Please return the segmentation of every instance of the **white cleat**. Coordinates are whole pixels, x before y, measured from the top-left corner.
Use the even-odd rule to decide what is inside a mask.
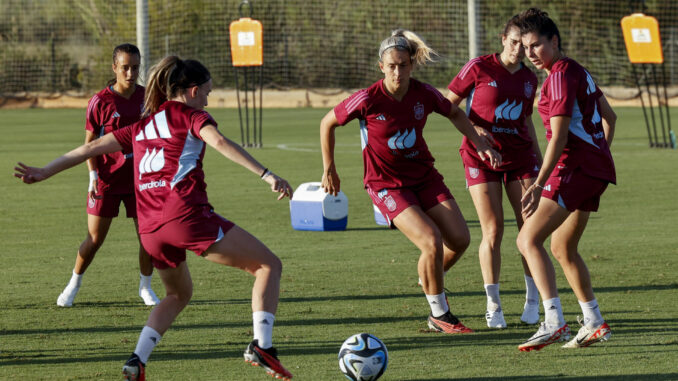
[[[74,288],[67,286],[59,296],[57,299],[57,305],[61,307],[72,307],[73,302],[79,290],[79,286]]]
[[[139,289],[139,295],[147,306],[154,306],[160,303],[160,300],[156,295],[152,289],[143,287]]]
[[[551,326],[544,322],[542,322],[537,332],[518,347],[520,351],[528,352],[534,350],[539,350],[546,346],[558,342],[568,341],[570,337],[570,327],[566,324],[560,327],[556,326]]]
[[[566,348],[576,348],[587,347],[593,344],[609,340],[611,336],[611,330],[608,324],[605,322],[598,326],[589,326],[583,323],[578,316],[578,320],[581,325],[581,327],[574,339],[573,339],[561,347]]]
[[[502,309],[495,311],[486,311],[485,317],[487,322],[487,326],[490,328],[502,329],[507,327],[503,313]]]
[[[523,323],[531,325],[539,323],[539,304],[533,304],[535,305],[525,303],[523,312],[520,319]]]

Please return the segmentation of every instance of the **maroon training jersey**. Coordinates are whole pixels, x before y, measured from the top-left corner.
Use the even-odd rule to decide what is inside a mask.
[[[113,91],[109,86],[102,90],[91,98],[88,104],[85,129],[92,132],[99,137],[122,128],[139,120],[143,109],[145,88],[137,85],[135,91],[128,100]],[[133,169],[130,150],[103,155],[96,157],[99,180],[98,185],[98,193],[119,194],[133,194]]]
[[[335,116],[341,126],[356,118],[360,121],[361,140],[364,165],[364,183],[374,189],[409,187],[431,178],[442,177],[433,166],[434,160],[423,137],[422,132],[429,114],[435,112],[447,117],[451,110],[451,103],[435,88],[411,78],[408,91],[400,102],[394,99],[383,89],[383,79],[368,88],[356,92],[334,108]]]
[[[546,137],[550,141],[552,134],[550,123],[550,118],[556,116],[567,116],[572,118],[568,127],[568,141],[551,176],[558,176],[580,167],[584,173],[590,176],[614,183],[616,179],[613,160],[607,144],[602,126],[602,119],[599,113],[599,98],[603,95],[588,72],[574,60],[566,57],[553,64],[549,75],[542,86],[538,108],[546,130]]]
[[[448,89],[460,97],[467,99],[466,113],[473,124],[482,127],[490,133],[496,142],[495,149],[502,155],[502,166],[493,169],[477,155],[477,150],[471,141],[464,136],[460,150],[476,158],[486,169],[497,170],[508,170],[521,167],[534,160],[533,143],[524,120],[531,117],[538,82],[535,74],[523,64],[517,72],[512,74],[499,62],[499,54],[495,53],[470,60],[450,83]]]
[[[179,102],[167,101],[160,107],[158,112],[123,129],[114,131],[115,138],[122,145],[124,150],[134,150],[134,182],[140,233],[150,233],[169,221],[179,218],[191,212],[197,205],[208,205],[202,162],[205,150],[205,144],[200,136],[200,129],[207,124],[218,125],[205,110],[197,110]]]

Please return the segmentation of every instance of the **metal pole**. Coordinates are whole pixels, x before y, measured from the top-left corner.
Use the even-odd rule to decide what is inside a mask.
[[[245,145],[243,126],[240,97],[239,92],[238,70],[238,67],[234,67],[235,84],[236,90],[236,96],[238,105],[239,119],[240,123],[241,141],[241,146]]]
[[[248,90],[249,86],[248,81],[248,71],[246,66],[244,69],[244,81],[245,89],[244,87],[245,101],[245,117],[246,122],[245,126],[246,130],[246,146],[248,147],[252,146],[250,144],[249,120],[249,109]]]
[[[647,71],[647,66],[643,66],[644,70],[645,82],[646,88],[648,95],[648,100],[650,113],[654,135],[653,140],[651,143],[651,147],[658,146],[658,136],[656,122],[653,109],[652,97],[650,88],[648,72]]]
[[[639,95],[644,118],[649,141],[650,147],[653,147],[650,129],[645,104],[644,102],[642,89],[639,81],[635,66],[631,64],[632,71],[635,82],[639,91]]]
[[[261,65],[260,68],[259,94],[260,98],[259,107],[259,147],[263,147],[262,137],[263,121],[263,114],[262,116],[263,108],[263,75],[264,71],[263,69],[263,65]]]
[[[252,101],[253,119],[253,146],[258,148],[258,144],[257,137],[258,139],[257,128],[257,114],[256,91],[256,75],[255,70],[257,70],[253,67],[249,70],[254,73],[252,73],[252,80],[253,84],[252,89],[252,95],[253,103]]]
[[[148,41],[149,28],[148,5],[148,0],[136,0],[136,23],[137,45],[141,54],[141,58],[139,74],[139,81],[145,85],[147,78],[147,73],[149,66],[150,51]]]
[[[667,128],[669,132],[670,136],[672,132],[670,116],[669,100],[667,92],[667,88],[666,73],[665,69],[664,64],[661,64],[662,74],[662,78],[664,93],[664,103],[667,120]],[[675,148],[673,140],[669,136],[669,140],[671,148]]]
[[[480,21],[479,17],[478,6],[479,0],[467,0],[467,11],[469,42],[469,59],[472,59],[480,55],[479,51],[480,51],[479,47],[480,43],[479,31]]]
[[[660,118],[663,143],[662,147],[668,147],[669,145],[667,141],[666,131],[665,127],[663,114],[661,102],[661,94],[659,90],[659,86],[658,81],[655,65],[651,65],[652,70],[656,93],[658,106],[658,111]]]

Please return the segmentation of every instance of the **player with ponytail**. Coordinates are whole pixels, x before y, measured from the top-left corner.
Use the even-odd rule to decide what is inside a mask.
[[[186,259],[186,248],[209,261],[242,269],[255,277],[252,293],[253,329],[254,337],[245,350],[245,359],[255,365],[259,365],[275,377],[289,379],[293,376],[282,365],[272,344],[272,331],[279,298],[279,288],[282,269],[281,261],[259,240],[232,222],[215,213],[207,198],[203,167],[206,143],[224,156],[262,178],[281,199],[292,194],[290,185],[262,165],[237,144],[222,135],[215,120],[204,109],[213,84],[209,72],[200,62],[171,56],[164,59],[151,69],[145,101],[147,115],[140,121],[78,148],[53,161],[43,168],[30,167],[19,163],[14,174],[28,184],[40,181],[96,155],[124,150],[134,152],[134,177],[141,241],[148,252],[165,286],[167,296],[152,310],[132,355],[123,367],[124,378],[137,381],[145,379],[145,366],[152,351],[174,320],[191,300],[193,286]]]
[[[470,237],[466,223],[451,193],[443,181],[443,176],[433,167],[434,160],[422,135],[428,114],[435,112],[448,118],[460,132],[476,143],[478,154],[492,166],[500,165],[501,157],[479,137],[462,111],[450,102],[435,88],[410,77],[411,72],[415,67],[433,61],[437,54],[415,33],[405,30],[395,30],[379,47],[379,66],[385,77],[366,89],[356,92],[327,113],[320,123],[320,134],[324,169],[322,184],[326,192],[336,195],[340,189],[340,182],[334,160],[334,129],[355,119],[359,119],[364,166],[364,185],[373,202],[392,227],[397,227],[420,251],[417,269],[425,295],[431,308],[427,323],[432,330],[448,333],[468,333],[473,331],[461,323],[451,312],[444,292],[443,263],[453,265],[469,245]]]

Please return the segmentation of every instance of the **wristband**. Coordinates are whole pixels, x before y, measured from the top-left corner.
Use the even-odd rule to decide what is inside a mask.
[[[269,172],[268,168],[266,168],[261,172],[263,173],[259,176],[263,179],[266,175],[268,171]]]
[[[534,183],[535,187],[539,188],[543,190],[545,189],[544,187],[536,183],[535,184]]]
[[[273,173],[269,170],[267,168],[263,174],[262,173],[261,179],[263,180],[267,177],[271,175]]]
[[[93,186],[93,182],[97,180],[98,180],[98,175],[96,170],[90,170],[89,173],[90,180],[88,186],[88,192],[90,192],[94,191],[95,187]]]

